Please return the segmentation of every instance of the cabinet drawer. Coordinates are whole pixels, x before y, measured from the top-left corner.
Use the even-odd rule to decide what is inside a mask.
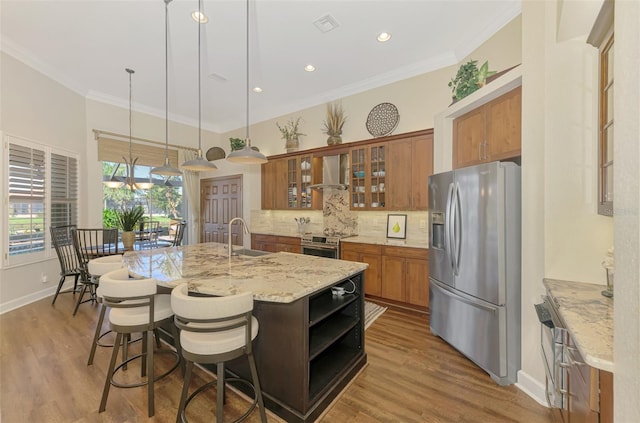
[[[287,244],[299,246],[301,241],[300,242],[300,238],[296,237],[280,236],[279,235],[275,241],[279,244]]]
[[[343,252],[349,252],[353,251],[358,253],[370,255],[380,255],[382,247],[378,245],[373,244],[369,244],[348,242],[341,243],[341,248]]]
[[[407,247],[385,246],[383,249],[382,254],[386,256],[394,256],[406,258],[428,260],[428,249],[423,249]]]

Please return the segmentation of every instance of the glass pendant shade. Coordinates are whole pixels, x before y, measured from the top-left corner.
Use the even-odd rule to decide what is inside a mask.
[[[115,177],[112,177],[112,178],[106,181],[104,181],[105,186],[106,186],[109,188],[121,188],[124,184],[124,182],[120,180]]]
[[[165,161],[163,166],[155,167],[150,170],[150,173],[166,176],[177,176],[183,174],[180,170],[171,166],[169,162],[168,153],[168,105],[169,101],[168,96],[168,5],[172,0],[165,0],[165,94],[166,102],[165,125]]]

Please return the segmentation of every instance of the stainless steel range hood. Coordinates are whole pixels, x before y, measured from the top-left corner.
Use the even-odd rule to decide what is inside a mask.
[[[322,190],[325,189],[331,189],[346,190],[348,187],[348,170],[349,166],[348,158],[349,160],[348,154],[340,154],[342,155],[330,156],[323,156],[323,176],[322,183],[311,185],[310,188]]]

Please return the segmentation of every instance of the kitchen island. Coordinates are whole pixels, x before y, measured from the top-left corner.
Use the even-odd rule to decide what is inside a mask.
[[[259,333],[255,342],[255,355],[266,407],[289,422],[313,422],[367,362],[364,344],[364,272],[367,264],[283,252],[252,256],[254,252],[246,251],[230,258],[224,244],[206,243],[185,246],[125,253],[124,260],[132,275],[157,278],[159,286],[167,289],[186,282],[192,295],[229,295],[249,291],[253,293],[255,301],[253,313],[259,321]],[[227,365],[230,372],[250,381],[248,366],[241,358]],[[345,295],[333,296],[331,288],[336,286],[344,287]]]

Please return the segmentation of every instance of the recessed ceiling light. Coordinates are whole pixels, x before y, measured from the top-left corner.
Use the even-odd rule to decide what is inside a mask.
[[[253,88],[253,92],[260,93],[263,91],[261,87],[257,86]]]
[[[312,65],[310,64],[305,66],[304,70],[308,72],[312,72],[315,71],[315,67]]]
[[[195,20],[195,21],[203,24],[208,22],[208,18],[205,14],[200,12],[201,11],[193,11],[191,15],[193,20]]]
[[[388,41],[391,37],[391,34],[386,32],[382,32],[377,36],[377,40],[380,42],[384,42]]]

